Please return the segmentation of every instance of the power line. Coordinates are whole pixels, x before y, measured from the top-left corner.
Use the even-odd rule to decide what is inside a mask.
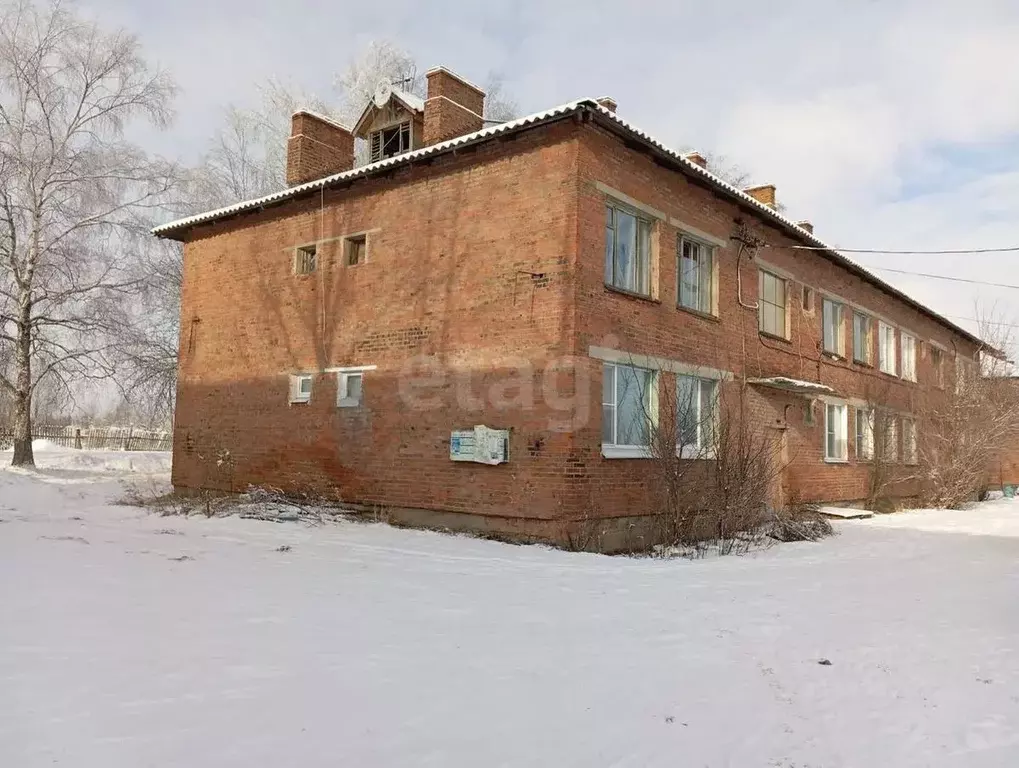
[[[936,274],[917,272],[886,267],[868,266],[865,268],[881,271],[947,281],[980,285],[984,285],[993,287],[1019,290],[1019,285],[998,283]]]
[[[764,247],[781,247],[796,250],[821,251],[833,251],[848,253],[861,253],[899,255],[948,255],[1019,252],[1019,246],[995,248],[924,250],[867,249],[856,249],[836,247],[812,246],[795,245],[791,246],[780,246],[768,244]]]

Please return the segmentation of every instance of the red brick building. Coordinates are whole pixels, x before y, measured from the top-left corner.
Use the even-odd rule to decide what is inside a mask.
[[[974,363],[981,341],[824,245],[807,222],[793,222],[776,210],[774,186],[738,190],[707,171],[700,155],[679,155],[618,117],[611,100],[581,100],[501,125],[484,123],[482,90],[440,67],[429,72],[427,100],[382,87],[357,124],[355,135],[368,141],[374,162],[353,168],[355,134],[339,124],[303,111],[294,116],[285,191],[161,226],[155,234],[185,242],[173,480],[176,488],[239,491],[252,484],[329,494],[414,522],[554,538],[588,517],[627,522],[648,512],[644,469],[649,415],[635,419],[634,382],[654,392],[679,392],[704,418],[687,433],[695,462],[706,459],[712,397],[744,381],[760,426],[773,430],[786,464],[775,499],[848,503],[865,498],[874,440],[868,414],[878,400],[893,426],[885,441],[897,461],[909,461],[916,438],[910,415],[919,399],[952,384],[957,371]],[[509,432],[505,461],[494,465],[450,460],[461,443],[452,433],[481,424]]]

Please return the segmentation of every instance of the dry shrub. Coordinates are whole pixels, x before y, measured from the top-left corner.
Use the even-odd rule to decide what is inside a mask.
[[[823,525],[792,520],[784,522],[775,536],[776,526],[782,518],[771,508],[772,492],[782,466],[782,459],[770,434],[757,423],[749,411],[745,386],[736,385],[734,389],[718,398],[713,412],[702,416],[700,435],[710,434],[710,440],[699,440],[697,448],[684,444],[683,435],[692,431],[679,426],[693,424],[686,405],[669,396],[659,398],[657,418],[651,430],[651,451],[650,482],[653,528],[648,540],[651,553],[663,556],[678,554],[698,556],[711,552],[724,555],[739,554],[768,545],[777,538],[794,535],[807,536],[806,528],[811,528],[811,541],[822,534]]]
[[[804,541],[816,541],[834,534],[835,532],[830,520],[822,515],[816,506],[810,505],[797,505],[789,508],[778,515],[768,528],[770,538],[783,542]]]

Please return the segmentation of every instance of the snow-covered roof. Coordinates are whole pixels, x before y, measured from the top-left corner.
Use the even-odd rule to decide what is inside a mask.
[[[423,98],[398,88],[392,87],[389,98],[394,98],[402,104],[407,110],[423,115],[425,102]],[[352,132],[356,135],[360,135],[363,126],[373,112],[379,108],[374,98],[369,100],[355,124]]]
[[[417,112],[424,112],[425,100],[421,97],[407,91],[393,87],[393,95],[399,99],[409,108]]]
[[[794,394],[807,395],[835,395],[835,390],[829,386],[814,382],[781,376],[748,379],[747,383],[754,385],[764,386],[789,392]]]
[[[709,171],[599,104],[596,99],[587,98],[576,100],[514,120],[495,125],[436,144],[272,193],[268,195],[177,220],[154,228],[152,234],[166,238],[192,227],[245,212],[263,209],[270,205],[396,166],[407,164],[469,144],[473,144],[542,123],[553,121],[582,110],[591,111],[607,127],[621,130],[675,162],[687,173],[701,178],[717,189],[723,191],[767,220],[780,224],[796,237],[822,249],[816,253],[846,268],[976,344],[987,347],[981,339],[885,281],[862,265],[841,253],[796,222]]]
[[[466,85],[482,94],[485,94],[485,90],[478,85],[474,83],[448,68],[441,65],[439,65],[427,70],[426,75],[436,72],[444,72]]]
[[[578,100],[547,110],[493,126],[439,143],[401,154],[263,196],[169,222],[152,229],[152,234],[168,238],[172,233],[248,211],[258,210],[275,203],[298,197],[346,181],[370,175],[380,170],[411,163],[416,160],[442,153],[460,146],[481,141],[522,128],[551,120],[572,113],[582,106],[600,108],[592,100]]]
[[[332,125],[340,128],[345,131],[350,132],[351,128],[335,119],[318,112],[306,109],[299,109],[293,113],[294,115],[305,114]]]

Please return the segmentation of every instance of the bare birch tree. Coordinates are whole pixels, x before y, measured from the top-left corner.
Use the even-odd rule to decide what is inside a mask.
[[[133,120],[145,120],[159,127],[168,123],[174,86],[168,75],[154,69],[143,59],[137,40],[123,31],[106,31],[80,18],[58,1],[42,8],[28,0],[15,0],[0,7],[0,317],[0,360],[6,351],[12,362],[0,377],[0,385],[14,400],[14,465],[34,465],[31,438],[32,397],[42,380],[68,388],[81,379],[107,377],[113,373],[112,334],[119,327],[118,302],[139,288],[131,256],[137,238],[143,236],[149,212],[171,188],[174,168],[151,158],[124,138],[125,127]]]

